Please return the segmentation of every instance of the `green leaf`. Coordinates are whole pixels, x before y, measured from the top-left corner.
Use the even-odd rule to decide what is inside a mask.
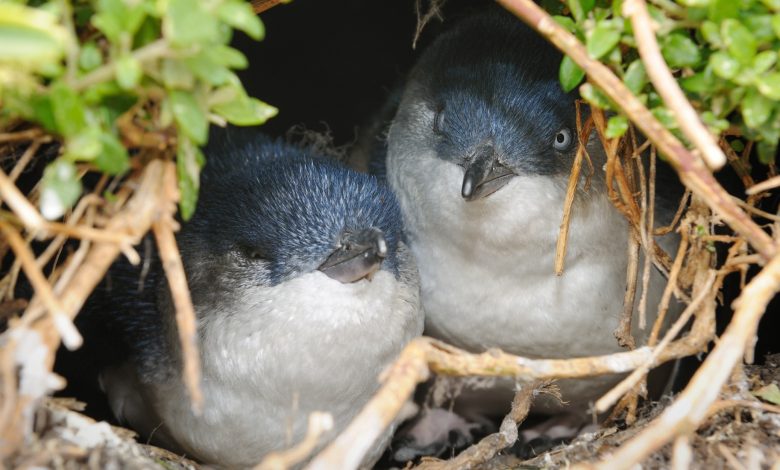
[[[571,91],[579,85],[584,77],[585,73],[569,56],[564,56],[559,69],[559,79],[564,90],[567,92]]]
[[[721,33],[725,44],[731,56],[744,63],[751,61],[756,54],[757,48],[757,43],[752,33],[736,19],[725,19],[721,25]]]
[[[752,69],[755,74],[761,74],[767,71],[776,63],[777,57],[777,53],[772,50],[768,50],[757,54],[754,60]]]
[[[67,137],[74,136],[87,126],[86,110],[80,96],[71,88],[61,82],[57,82],[51,87],[50,96],[54,120],[59,133]]]
[[[750,15],[744,17],[742,20],[745,25],[757,40],[759,44],[762,43],[774,40],[775,36],[772,26],[772,15],[763,15],[750,13]]]
[[[720,33],[720,28],[716,23],[709,21],[704,21],[700,27],[700,31],[704,39],[712,45],[716,47],[723,47],[723,40]]]
[[[620,41],[621,34],[610,25],[604,23],[600,23],[587,35],[586,44],[587,50],[590,56],[594,59],[599,59],[611,51]]]
[[[567,0],[567,4],[570,10],[576,21],[580,21],[584,19],[587,14],[594,8],[595,4],[595,0]]]
[[[734,78],[740,72],[740,66],[739,62],[724,52],[716,52],[710,56],[709,63],[713,70],[713,72],[721,78],[730,79]]]
[[[735,139],[728,143],[735,152],[741,152],[745,149],[745,145],[743,141],[739,139]]]
[[[647,78],[644,66],[641,60],[637,59],[630,64],[627,68],[624,77],[624,84],[635,94],[639,94],[644,88],[647,83]]]
[[[774,32],[777,37],[780,38],[780,14],[776,14],[772,16],[771,21],[771,25]]]
[[[116,79],[121,88],[129,90],[135,88],[138,84],[143,72],[139,61],[134,57],[130,55],[123,56],[116,63]]]
[[[108,132],[102,132],[99,137],[102,145],[102,150],[94,160],[94,164],[102,171],[111,175],[117,175],[123,173],[129,169],[129,158],[125,146],[112,134]]]
[[[755,128],[767,121],[772,111],[774,103],[763,96],[754,89],[750,89],[746,96],[741,102],[741,112],[746,125],[750,127]]]
[[[665,127],[669,129],[675,129],[679,126],[672,113],[666,108],[662,106],[659,106],[652,109],[651,112],[660,123]]]
[[[38,69],[48,64],[59,61],[63,53],[64,45],[57,38],[46,32],[22,26],[0,23],[0,63],[7,62],[29,69]]]
[[[78,177],[75,165],[67,160],[60,158],[48,165],[44,171],[42,182],[40,200],[39,202],[41,214],[47,219],[52,220],[60,218],[75,202],[80,195],[82,190],[80,181]]]
[[[194,87],[195,77],[183,60],[177,59],[163,59],[161,63],[161,70],[163,83],[170,88],[190,89]]]
[[[182,131],[197,144],[202,144],[206,142],[208,135],[208,122],[204,111],[198,104],[192,93],[175,90],[171,92],[169,98],[174,118],[180,129]]]
[[[245,69],[248,65],[248,61],[245,55],[240,51],[231,47],[223,45],[217,45],[210,48],[205,52],[211,60],[221,65],[234,69]]]
[[[758,90],[765,96],[775,100],[780,100],[780,72],[774,72],[774,73],[763,75],[757,78],[756,83]]]
[[[771,10],[776,11],[780,10],[780,0],[761,0],[761,1],[765,6]]]
[[[102,65],[102,55],[98,47],[94,42],[90,41],[82,45],[79,55],[79,65],[83,71],[90,71]]]
[[[587,82],[580,87],[580,92],[583,98],[592,105],[602,109],[609,110],[613,108],[608,97],[604,93]]]
[[[703,93],[711,91],[715,84],[715,80],[711,71],[706,70],[681,79],[680,80],[680,86],[686,91],[694,93]]]
[[[780,405],[780,389],[776,383],[772,383],[752,392],[755,396],[765,401],[776,405]]]
[[[122,40],[123,34],[130,38],[138,31],[146,16],[146,12],[141,2],[137,1],[132,2],[123,0],[98,0],[96,5],[97,9],[97,13],[93,16],[92,21],[93,25],[107,36],[112,43],[116,43]]]
[[[627,117],[623,115],[616,115],[609,118],[605,132],[605,136],[609,138],[615,138],[623,136],[628,129],[628,125],[629,123]]]
[[[229,0],[219,6],[217,13],[218,17],[223,21],[234,28],[242,31],[255,40],[262,40],[264,36],[265,32],[263,24],[260,19],[253,10],[250,3],[240,0]]]
[[[557,15],[552,18],[561,26],[571,33],[575,33],[577,30],[577,25],[570,17]]]
[[[102,145],[99,132],[92,128],[87,128],[67,141],[65,153],[68,159],[75,160],[92,160],[102,151]]]
[[[715,22],[720,22],[727,18],[735,18],[739,15],[740,2],[733,0],[710,0],[708,7],[708,15],[709,19]]]
[[[662,42],[662,55],[670,67],[677,68],[693,66],[699,63],[701,59],[699,48],[690,38],[681,34],[673,34],[666,37]]]
[[[777,141],[767,142],[766,140],[758,141],[757,148],[758,158],[761,163],[766,164],[776,163],[777,145]]]
[[[212,110],[232,124],[242,126],[259,125],[264,123],[278,113],[278,109],[259,100],[245,95],[240,95],[236,99],[220,104],[213,106]]]
[[[194,2],[190,0],[169,0],[167,12],[164,18],[164,35],[174,44],[181,47],[190,47],[194,44],[204,44],[219,41],[218,19],[202,9],[205,2]]]
[[[185,138],[180,138],[177,150],[177,159],[176,163],[180,198],[179,204],[182,217],[185,221],[190,219],[194,213],[196,208],[199,189],[199,178],[200,170],[205,161],[202,152],[192,142]]]
[[[58,130],[50,97],[46,95],[38,95],[31,98],[30,103],[34,116],[33,118],[44,127],[47,131],[56,133]]]
[[[195,57],[184,59],[184,63],[195,76],[208,83],[215,86],[219,86],[224,84],[231,80],[234,75],[230,70],[213,60],[207,54],[200,54]]]
[[[712,0],[679,0],[679,3],[686,6],[691,7],[704,7],[708,6],[711,1]]]

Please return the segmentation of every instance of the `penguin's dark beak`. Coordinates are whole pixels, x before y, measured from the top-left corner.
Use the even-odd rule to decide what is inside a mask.
[[[511,178],[515,176],[514,172],[499,162],[497,153],[492,144],[483,144],[476,150],[472,159],[464,165],[465,172],[462,185],[461,195],[467,201],[472,201],[484,198],[497,191],[507,184]]]
[[[381,230],[374,228],[370,228],[355,232],[345,232],[340,241],[340,245],[325,261],[318,269],[330,277],[344,283],[352,283],[365,278],[370,280],[374,273],[379,270],[382,261],[387,255],[387,244]]]

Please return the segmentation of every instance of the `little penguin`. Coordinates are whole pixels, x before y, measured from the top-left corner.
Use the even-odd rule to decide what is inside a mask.
[[[201,176],[200,195],[193,218],[183,224],[177,239],[196,314],[204,401],[201,415],[194,414],[182,380],[182,361],[169,288],[156,255],[149,256],[146,268],[131,268],[128,263],[117,263],[110,272],[110,283],[91,298],[93,312],[99,306],[114,347],[125,351],[104,367],[100,379],[115,416],[147,438],[208,464],[224,467],[247,467],[258,463],[268,452],[287,449],[301,440],[307,431],[307,417],[316,410],[332,414],[334,426],[322,445],[344,428],[379,387],[378,376],[410,340],[422,333],[423,319],[419,303],[419,280],[413,258],[401,238],[401,213],[392,192],[372,176],[355,172],[308,151],[252,132],[233,129],[213,134],[204,152],[207,160]]]
[[[614,335],[623,307],[628,257],[628,223],[607,198],[603,168],[606,157],[594,131],[586,145],[596,172],[586,186],[587,165],[579,184],[572,213],[564,273],[554,274],[554,260],[569,176],[577,149],[576,92],[566,93],[559,84],[558,71],[562,56],[554,47],[506,11],[496,8],[464,18],[430,44],[411,71],[387,135],[386,176],[401,205],[408,243],[416,259],[421,277],[421,298],[426,317],[426,334],[476,353],[493,348],[532,358],[569,358],[614,353],[622,350]],[[569,411],[587,418],[588,405],[618,381],[618,376],[558,381],[566,406],[554,400],[537,399],[534,411],[553,414]],[[488,398],[484,393],[474,406],[496,414],[508,410],[513,382],[494,388],[505,392],[501,399]],[[648,314],[654,312],[666,281],[654,271],[648,290]],[[673,204],[658,203],[657,220],[673,212]],[[632,329],[638,345],[644,343],[649,329]]]

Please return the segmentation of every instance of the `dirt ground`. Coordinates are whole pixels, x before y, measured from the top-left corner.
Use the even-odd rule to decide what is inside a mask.
[[[39,409],[35,422],[35,432],[26,445],[7,463],[10,468],[44,467],[58,469],[140,469],[155,468],[191,470],[201,468],[196,463],[161,449],[137,442],[131,431],[95,421],[81,414],[82,404],[68,399],[51,399]],[[723,400],[742,400],[742,406],[725,406],[711,416],[690,440],[693,453],[691,469],[780,469],[780,414],[761,409],[744,407],[745,399],[756,404],[755,392],[780,383],[780,354],[767,357],[764,366],[745,366],[743,377],[731,385],[729,390],[721,395]],[[566,468],[573,463],[608,457],[611,452],[639,432],[671,402],[671,397],[661,402],[641,408],[638,421],[630,426],[619,423],[579,437],[567,445],[560,446],[529,460],[522,461],[511,455],[500,455],[480,467],[488,470],[509,469]],[[657,469],[670,468],[672,460],[672,445],[668,444],[643,463],[642,469]]]

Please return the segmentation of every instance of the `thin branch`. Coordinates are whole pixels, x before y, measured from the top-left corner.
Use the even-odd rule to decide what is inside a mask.
[[[433,459],[425,460],[412,470],[469,470],[481,468],[501,451],[513,445],[518,440],[518,426],[526,419],[538,388],[541,384],[537,382],[532,382],[524,385],[516,392],[512,404],[510,413],[503,419],[498,432],[488,435],[475,444],[464,450],[454,458],[446,461]]]
[[[633,229],[629,227],[627,252],[628,264],[627,262],[626,288],[623,303],[623,309],[620,316],[619,323],[613,334],[621,347],[631,350],[636,348],[636,343],[631,333],[632,319],[637,287],[637,279],[639,255],[639,241],[635,238]]]
[[[198,352],[196,318],[182,262],[173,231],[174,222],[172,218],[168,220],[155,222],[152,227],[159,250],[161,263],[166,274],[176,311],[176,320],[182,351],[183,363],[183,379],[191,399],[193,411],[197,413],[201,412],[203,399],[200,387],[200,360]]]
[[[547,38],[557,47],[571,57],[573,61],[586,72],[590,80],[611,98],[642,131],[665,155],[678,172],[682,182],[698,195],[727,223],[736,231],[743,235],[756,250],[767,260],[772,259],[776,249],[772,239],[735,204],[730,199],[728,194],[715,179],[703,162],[683,146],[681,142],[656,119],[649,111],[604,64],[590,58],[583,44],[574,36],[556,22],[542,9],[531,0],[497,0],[504,6]]]
[[[43,274],[27,244],[18,232],[0,220],[0,230],[6,238],[26,275],[49,314],[57,331],[66,347],[72,350],[81,346],[83,339],[69,317],[65,314],[62,307],[54,294],[50,285]]]
[[[42,144],[52,141],[51,136],[45,135],[35,139],[24,152],[17,162],[9,175],[10,179],[15,182],[35,155]]]
[[[713,136],[704,125],[679,86],[669,69],[662,55],[653,30],[653,23],[651,19],[644,0],[626,0],[623,6],[623,14],[630,18],[637,44],[637,48],[649,78],[666,105],[674,115],[678,124],[683,132],[701,153],[701,157],[709,167],[716,170],[722,168],[726,161],[726,157]]]
[[[646,363],[636,369],[597,401],[595,405],[596,411],[600,413],[607,410],[623,395],[627,393],[639,383],[656,364],[656,359],[669,343],[674,340],[708,296],[712,296],[712,288],[716,279],[716,272],[711,270],[705,283],[691,302],[677,319],[670,329],[666,332],[664,337],[654,350],[653,353]]]
[[[307,432],[302,441],[293,447],[284,451],[273,452],[267,455],[260,464],[255,467],[255,470],[285,470],[294,466],[309,457],[319,444],[322,436],[333,428],[333,418],[329,413],[319,412],[314,412],[309,415]]]
[[[771,260],[762,271],[757,274],[745,288],[734,304],[736,308],[731,322],[707,358],[686,387],[672,404],[658,417],[633,438],[618,449],[606,460],[601,461],[593,466],[597,469],[630,469],[661,447],[676,437],[694,431],[706,419],[710,407],[718,397],[721,389],[728,379],[734,367],[739,363],[748,344],[752,342],[756,331],[756,327],[764,313],[769,302],[780,289],[780,254]]]
[[[556,250],[554,266],[554,272],[558,276],[563,274],[572,208],[578,185],[581,171],[584,154],[587,152],[586,147],[587,139],[592,128],[592,120],[588,119],[583,129],[579,129],[580,125],[580,109],[577,105],[577,120],[579,145],[576,153],[571,172],[569,177],[567,191],[564,204],[563,218],[560,227],[556,246]]]
[[[21,131],[8,133],[0,133],[0,144],[5,143],[11,142],[26,141],[32,140],[43,135],[42,129],[37,128],[34,128]]]
[[[751,195],[755,195],[759,193],[773,189],[780,186],[780,176],[775,176],[764,181],[746,189],[745,193],[750,196]]]
[[[110,80],[113,78],[116,72],[116,61],[111,61],[77,80],[71,84],[71,88],[76,91],[80,91],[92,85]],[[131,52],[132,57],[142,64],[162,58],[172,53],[167,40],[165,39],[159,39]]]
[[[251,0],[251,2],[253,9],[256,14],[259,14],[270,9],[271,8],[281,3],[285,3],[284,0]]]
[[[12,210],[22,222],[27,230],[33,233],[39,233],[46,221],[16,186],[13,180],[10,179],[2,169],[0,169],[0,197]]]

